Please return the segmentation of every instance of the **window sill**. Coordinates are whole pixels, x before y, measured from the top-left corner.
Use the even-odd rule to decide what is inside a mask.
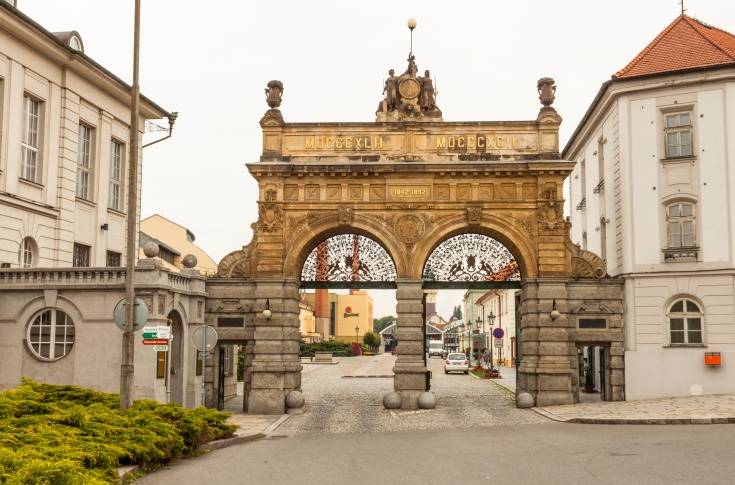
[[[669,345],[664,345],[663,348],[706,348],[709,346],[706,344],[667,344]]]
[[[126,213],[123,212],[116,209],[115,209],[108,207],[107,209],[108,213],[111,213],[120,216],[124,218],[126,217]]]
[[[697,262],[700,249],[699,247],[680,247],[678,248],[666,248],[662,249],[664,257],[663,263],[692,262]]]
[[[660,161],[662,162],[675,162],[692,161],[696,161],[697,157],[695,155],[692,155],[688,156],[673,157],[661,158]]]
[[[46,187],[40,183],[27,179],[20,177],[19,176],[19,181],[23,183],[31,186],[36,188],[43,189]]]
[[[91,207],[96,207],[96,203],[90,200],[82,198],[77,196],[76,199],[76,201],[82,203]]]

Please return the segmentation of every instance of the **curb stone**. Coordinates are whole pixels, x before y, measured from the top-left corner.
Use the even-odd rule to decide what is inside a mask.
[[[735,424],[735,417],[709,417],[705,418],[701,417],[663,418],[587,418],[583,417],[567,418],[562,418],[548,411],[534,407],[531,410],[542,416],[554,421],[562,423],[581,424],[616,425],[692,425],[719,424]]]

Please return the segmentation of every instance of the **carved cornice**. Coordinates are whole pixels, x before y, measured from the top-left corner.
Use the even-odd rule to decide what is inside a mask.
[[[571,276],[574,278],[590,278],[601,279],[607,276],[606,266],[604,261],[597,255],[593,252],[581,249],[579,245],[575,245],[568,238],[567,245],[571,252]]]
[[[223,278],[245,278],[251,276],[250,265],[251,246],[248,245],[239,250],[234,251],[225,256],[218,265],[217,270],[216,277]]]

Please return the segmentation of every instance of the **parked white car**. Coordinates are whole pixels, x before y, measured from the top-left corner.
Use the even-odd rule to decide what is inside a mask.
[[[448,374],[450,372],[462,372],[466,374],[469,372],[469,361],[464,353],[449,353],[444,365],[445,374]]]

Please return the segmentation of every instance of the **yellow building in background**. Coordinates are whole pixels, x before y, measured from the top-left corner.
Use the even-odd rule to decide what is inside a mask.
[[[194,268],[206,276],[217,272],[217,264],[207,253],[194,243],[195,235],[188,229],[158,214],[154,214],[140,221],[140,259],[144,258],[142,248],[146,242],[152,241],[159,245],[159,257],[168,269],[179,271],[183,268],[182,258],[188,254],[194,255],[198,261]]]
[[[300,313],[301,338],[306,341],[316,341],[315,339],[349,342],[361,341],[366,332],[373,332],[373,300],[366,291],[350,290],[349,294],[328,293],[329,309],[329,331],[326,335],[316,332],[315,320],[313,310],[315,297],[315,293],[303,293],[302,298],[303,307]]]

